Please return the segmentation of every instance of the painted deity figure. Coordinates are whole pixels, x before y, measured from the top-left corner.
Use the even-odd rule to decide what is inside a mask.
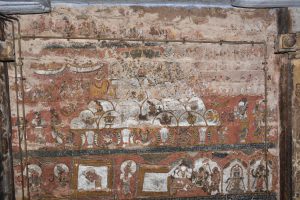
[[[133,175],[136,171],[136,163],[134,161],[130,160],[123,162],[121,166],[121,172],[122,172],[120,176],[120,180],[122,181],[122,189],[124,194],[127,195],[131,193],[130,186],[130,181]]]
[[[197,186],[201,188],[204,192],[208,192],[209,187],[209,183],[208,181],[210,174],[204,167],[200,167],[197,174],[195,179],[194,181]]]
[[[219,192],[220,194],[220,190],[219,186],[220,188],[221,179],[221,175],[219,169],[216,167],[214,167],[211,174],[211,181],[210,190],[211,194],[214,193],[218,194]]]
[[[226,186],[226,191],[233,194],[242,193],[246,190],[244,182],[243,172],[242,168],[238,165],[234,165],[231,170],[230,176],[227,180],[226,183],[228,183],[227,188]]]
[[[261,192],[266,190],[266,184],[268,176],[268,171],[265,166],[261,162],[257,167],[257,168],[252,170],[252,175],[254,178],[253,187],[257,192]]]
[[[60,186],[64,187],[68,184],[69,180],[69,168],[64,164],[57,164],[54,169],[54,174],[56,179],[60,185]]]

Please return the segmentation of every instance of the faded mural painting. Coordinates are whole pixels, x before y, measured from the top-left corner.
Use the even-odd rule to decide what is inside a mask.
[[[78,40],[35,39],[23,41],[25,84],[26,127],[29,158],[28,173],[18,165],[15,168],[17,194],[21,194],[21,175],[28,181],[31,199],[48,198],[62,198],[83,199],[88,196],[101,199],[134,199],[138,198],[193,197],[204,198],[216,194],[216,199],[226,195],[262,196],[260,199],[275,198],[278,187],[278,153],[275,147],[277,143],[277,101],[274,100],[276,77],[267,75],[275,73],[272,68],[266,74],[266,58],[273,62],[274,58],[266,55],[264,46],[260,44],[235,44],[169,43],[148,41]],[[209,27],[212,22],[204,21],[195,21],[193,14],[186,14],[186,8],[178,8],[183,18],[176,23],[176,15],[173,19],[178,28],[164,28],[158,23],[173,17],[166,16],[159,21],[156,15],[161,15],[165,10],[159,11],[127,7],[91,8],[94,15],[88,16],[84,13],[90,8],[82,8],[58,6],[54,15],[33,17],[33,23],[26,22],[26,16],[21,18],[24,22],[23,34],[33,35],[78,34],[82,36],[100,35],[92,30],[101,31],[102,35],[114,33],[123,37],[141,38],[140,35],[159,38],[167,36],[177,38],[181,28],[196,29],[190,36],[201,40],[199,24]],[[229,17],[244,18],[252,23],[257,13],[274,18],[274,13],[267,10],[258,11],[254,10],[246,14],[233,10],[215,12],[214,17],[207,15],[197,18],[207,20],[225,15]],[[129,30],[125,27],[114,30],[118,24],[124,23],[122,15],[128,15],[136,22]],[[104,22],[96,21],[95,17],[104,13],[119,17],[109,19]],[[273,30],[276,23],[272,20],[267,22],[260,28]],[[243,33],[254,40],[263,39],[258,33]],[[18,141],[17,136],[14,141],[14,148],[17,153]],[[185,18],[193,18],[194,22],[185,23]],[[222,38],[230,38],[230,34],[226,33]],[[266,90],[270,101],[266,102]],[[183,30],[181,34],[186,34],[188,30]],[[80,13],[72,13],[73,9]]]

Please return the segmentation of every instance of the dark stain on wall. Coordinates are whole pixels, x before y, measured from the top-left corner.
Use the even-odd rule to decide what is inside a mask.
[[[290,15],[288,8],[281,8],[277,10],[277,20],[278,34],[284,34],[289,32],[291,26],[291,22]]]
[[[292,132],[292,102],[291,95],[292,97],[293,85],[292,77],[293,70],[291,65],[292,64],[288,63],[281,66],[280,91],[280,121],[282,129],[280,136],[280,188],[281,200],[287,200],[291,199],[292,191]],[[282,58],[285,59],[287,58]]]

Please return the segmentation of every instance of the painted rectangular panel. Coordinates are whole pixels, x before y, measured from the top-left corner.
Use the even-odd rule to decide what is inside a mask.
[[[28,185],[31,199],[64,198],[83,199],[87,197],[95,199],[162,199],[166,198],[185,199],[192,197],[203,199],[223,199],[229,197],[244,199],[275,199],[278,191],[278,152],[276,147],[278,139],[277,87],[278,77],[276,59],[269,51],[276,24],[275,15],[269,10],[252,10],[179,8],[107,7],[70,7],[62,5],[55,7],[55,12],[50,15],[31,16],[29,24],[28,16],[22,16],[22,46],[24,78],[24,95],[11,83],[12,102],[18,101],[20,109],[23,101],[26,109],[26,124],[19,119],[27,133],[28,171],[18,163],[21,156],[19,150],[18,129],[14,126],[14,147],[16,164],[15,171],[18,198],[22,196],[22,177],[30,182],[23,184],[25,192]],[[13,105],[13,121],[17,122],[17,107]],[[59,38],[73,36],[68,40]],[[233,40],[241,41],[237,43],[227,42]],[[270,38],[263,43],[267,34]],[[249,27],[245,27],[245,21],[249,23]],[[167,38],[175,41],[163,41]]]

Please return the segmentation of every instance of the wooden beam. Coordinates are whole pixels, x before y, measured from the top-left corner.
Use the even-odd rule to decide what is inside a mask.
[[[31,14],[46,13],[51,11],[51,1],[49,0],[33,0],[29,1],[23,0],[24,1],[16,0],[12,1],[4,0],[0,0],[0,13],[7,14]]]

